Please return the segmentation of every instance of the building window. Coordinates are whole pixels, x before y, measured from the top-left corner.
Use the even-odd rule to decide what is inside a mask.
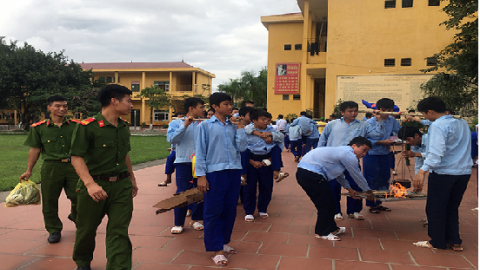
[[[140,82],[138,81],[132,81],[131,84],[131,91],[134,92],[139,92],[140,90]]]
[[[429,57],[428,59],[427,57],[426,65],[429,66],[436,66],[437,64],[437,58],[433,57]]]
[[[386,1],[385,2],[385,9],[391,8],[395,8],[396,6],[396,0],[388,0]]]
[[[429,0],[428,2],[428,6],[440,6],[440,0]]]
[[[285,44],[284,46],[284,50],[291,50],[291,44]]]
[[[401,61],[401,66],[411,66],[411,58],[402,58]]]
[[[302,50],[302,44],[295,44],[295,50]]]
[[[387,67],[391,67],[395,66],[395,59],[384,59],[384,66]]]
[[[408,8],[413,7],[413,0],[402,0],[402,8]]]
[[[106,77],[106,82],[109,83],[115,83],[115,77],[113,76],[108,76],[110,77]]]
[[[74,116],[74,119],[80,119],[81,115],[79,112],[76,112]]]
[[[300,100],[300,95],[293,95],[293,100]]]
[[[154,121],[168,121],[169,119],[169,111],[167,110],[154,110]]]
[[[154,81],[154,86],[157,87],[161,88],[162,89],[167,92],[169,91],[169,81]]]
[[[283,95],[283,100],[289,100],[289,95]]]

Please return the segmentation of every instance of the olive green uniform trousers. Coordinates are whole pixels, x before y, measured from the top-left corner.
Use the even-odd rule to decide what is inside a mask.
[[[63,225],[58,215],[58,202],[62,189],[64,189],[67,197],[71,202],[71,217],[74,221],[77,215],[76,204],[77,206],[76,191],[76,186],[79,178],[70,162],[50,161],[44,161],[41,170],[41,183],[42,205],[42,209],[44,220],[46,230],[50,233],[61,232],[63,228]]]
[[[132,184],[129,178],[124,178],[120,180],[114,181],[95,180],[108,195],[107,199],[96,202],[90,197],[86,188],[81,180],[78,183],[78,190],[77,195],[78,207],[76,239],[73,254],[73,259],[78,266],[89,266],[93,258],[93,254],[95,247],[95,240],[97,227],[101,224],[103,218],[106,214],[108,217],[105,245],[106,243],[107,270],[116,270],[131,269],[132,265],[132,246],[128,234],[128,228],[131,220],[133,208],[132,188]]]

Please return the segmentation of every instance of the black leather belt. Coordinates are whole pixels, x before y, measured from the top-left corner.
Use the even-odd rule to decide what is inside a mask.
[[[128,172],[124,172],[117,176],[112,176],[96,175],[92,175],[92,177],[94,180],[111,181],[116,181],[130,176],[130,173]]]

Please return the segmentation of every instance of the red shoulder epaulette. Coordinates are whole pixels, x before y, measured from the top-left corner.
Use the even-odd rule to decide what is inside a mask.
[[[84,125],[88,125],[90,123],[96,120],[94,117],[93,117],[86,119],[82,121],[80,121],[80,124]]]
[[[128,121],[120,117],[118,117],[122,120],[127,124],[129,124]]]
[[[40,125],[44,123],[46,123],[47,120],[44,120],[40,121],[31,125],[33,126],[31,127],[35,127]]]
[[[79,123],[80,121],[76,119],[70,119],[69,121],[76,123]]]

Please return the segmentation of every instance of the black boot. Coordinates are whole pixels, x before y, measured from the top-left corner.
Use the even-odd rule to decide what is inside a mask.
[[[59,232],[54,232],[49,235],[48,239],[47,239],[49,243],[56,243],[60,242],[61,237],[61,233]]]

